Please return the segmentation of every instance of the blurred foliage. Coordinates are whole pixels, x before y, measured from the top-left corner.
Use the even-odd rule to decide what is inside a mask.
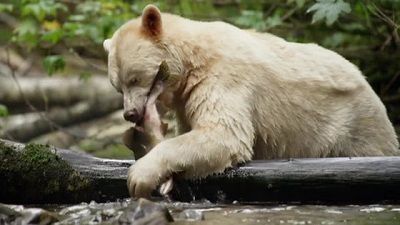
[[[8,116],[8,110],[6,106],[1,104],[0,105],[0,117],[4,117]]]
[[[0,14],[14,17],[18,22],[12,29],[12,35],[3,35],[23,52],[35,51],[45,56],[43,65],[46,71],[51,74],[64,68],[66,64],[62,57],[67,53],[73,52],[83,56],[105,60],[105,55],[102,49],[102,41],[111,36],[116,29],[127,20],[139,16],[144,6],[150,3],[154,3],[163,11],[172,13],[199,20],[220,20],[232,23],[243,28],[253,29],[274,33],[290,41],[303,42],[315,42],[338,52],[359,66],[377,92],[389,105],[388,109],[394,112],[393,103],[400,102],[400,54],[399,50],[400,44],[399,29],[400,19],[400,0],[256,0],[162,0],[158,1],[112,0],[41,0],[4,0],[0,5]],[[89,75],[82,72],[81,77],[85,80]]]
[[[46,57],[45,57],[43,61],[43,66],[46,71],[49,75],[50,76],[52,75],[56,72],[65,68],[65,62],[62,56],[58,55],[51,55]]]
[[[132,158],[133,154],[133,151],[129,150],[125,145],[113,143],[109,144],[105,144],[100,141],[96,139],[85,139],[79,143],[79,149],[81,149],[97,157],[104,158],[123,159]]]

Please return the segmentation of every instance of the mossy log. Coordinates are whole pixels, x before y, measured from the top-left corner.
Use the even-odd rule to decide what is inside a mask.
[[[213,201],[231,202],[237,200],[241,202],[319,203],[330,204],[396,203],[400,203],[400,157],[362,157],[358,158],[333,158],[254,161],[237,168],[230,169],[221,174],[194,181],[174,179],[175,183],[171,198],[176,200],[187,201],[204,198]],[[96,200],[101,201],[113,200],[128,197],[126,185],[127,170],[133,161],[127,160],[121,160],[99,159],[77,151],[61,149],[40,145],[26,145],[0,140],[0,178],[2,185],[0,192],[0,202],[9,203],[67,203]],[[53,165],[57,161],[61,165]]]
[[[87,154],[72,150],[60,149],[45,145],[35,144],[31,144],[25,145],[0,139],[0,178],[1,182],[0,195],[0,202],[5,203],[75,203],[84,201],[88,202],[92,200],[101,201],[127,197],[128,193],[126,189],[126,173],[131,161],[113,160],[105,160],[93,157]]]

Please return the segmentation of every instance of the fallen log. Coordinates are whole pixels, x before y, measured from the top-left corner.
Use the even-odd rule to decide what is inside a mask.
[[[70,203],[87,202],[94,200],[99,202],[119,198],[124,198],[129,196],[126,187],[126,177],[127,169],[132,161],[99,159],[78,151],[72,150],[60,149],[44,145],[26,145],[0,139],[0,178],[1,182],[0,195],[0,202],[5,203],[19,204],[32,203]]]
[[[237,168],[230,169],[221,174],[210,176],[204,179],[192,181],[177,179],[172,194],[173,199],[187,201],[204,198],[213,201],[230,202],[236,200],[240,202],[261,202],[345,204],[396,203],[400,202],[400,157],[358,157],[356,158],[331,158],[254,161]],[[0,191],[0,202],[21,203],[46,203],[55,202],[60,203],[86,201],[94,200],[99,201],[113,200],[120,198],[128,197],[126,186],[126,172],[132,161],[100,159],[75,151],[50,147],[51,151],[55,153],[68,163],[75,171],[79,171],[80,179],[84,180],[84,185],[73,186],[64,190],[60,184],[56,190],[46,190],[41,186],[34,183],[15,185],[8,180],[14,176],[10,171],[0,166],[0,180],[2,180],[2,187]],[[20,152],[25,148],[23,144],[2,140],[3,149],[9,147]],[[56,175],[63,171],[53,171]],[[47,183],[53,182],[49,177]]]
[[[69,107],[55,107],[46,112],[35,112],[31,113],[14,115],[0,120],[0,137],[25,142],[33,138],[56,129],[60,126],[67,126],[99,117],[115,111],[122,108],[122,96],[118,95],[102,95],[95,99],[78,103]]]
[[[43,108],[49,105],[69,105],[81,101],[86,101],[96,99],[100,96],[109,95],[117,95],[117,93],[111,85],[107,77],[105,76],[92,76],[89,80],[84,81],[75,76],[73,77],[17,77],[15,81],[11,76],[0,76],[0,102],[12,110],[12,109],[20,106],[21,105],[26,105],[26,101],[38,108]]]
[[[80,146],[84,142],[88,141],[96,146],[103,146],[111,143],[115,143],[116,141],[121,139],[121,135],[126,130],[132,126],[123,119],[123,110],[119,110],[93,120],[83,122],[66,127],[62,130],[57,130],[53,132],[47,133],[30,140],[30,142],[41,144],[48,144],[56,146],[60,148],[68,148]]]

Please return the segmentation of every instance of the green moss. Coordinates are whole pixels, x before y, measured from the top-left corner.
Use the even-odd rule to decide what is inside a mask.
[[[83,177],[66,162],[56,155],[49,145],[27,144],[23,150],[18,151],[11,147],[6,146],[3,142],[0,141],[0,178],[3,187],[0,191],[0,199],[20,199],[20,193],[22,189],[25,195],[23,199],[31,200],[36,202],[50,197],[71,196],[75,193],[79,193],[90,187],[90,181]]]
[[[132,159],[133,157],[133,152],[126,147],[125,145],[119,144],[112,144],[114,145],[109,145],[102,150],[94,152],[93,154],[97,157],[103,158],[122,159]]]

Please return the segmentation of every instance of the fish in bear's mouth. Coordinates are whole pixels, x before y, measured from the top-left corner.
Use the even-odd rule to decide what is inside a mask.
[[[143,111],[139,118],[135,123],[136,127],[140,128],[139,129],[144,126],[143,125],[145,118],[146,109],[148,102],[149,99],[152,94],[154,94],[155,88],[157,85],[161,85],[162,90],[163,89],[164,83],[170,76],[170,73],[169,68],[166,62],[164,61],[162,61],[157,72],[156,76],[155,76],[149,91],[147,95]],[[161,94],[160,92],[159,96]]]

